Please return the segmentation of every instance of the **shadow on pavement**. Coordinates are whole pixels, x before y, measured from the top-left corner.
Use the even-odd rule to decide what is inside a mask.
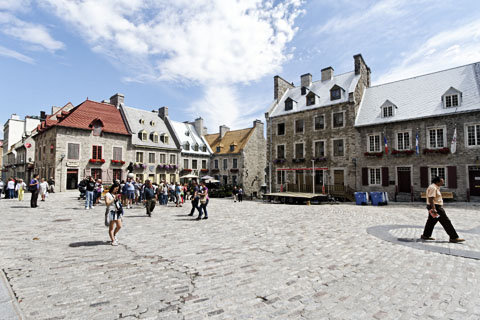
[[[9,208],[30,208],[30,206],[12,206]]]
[[[124,215],[123,218],[149,218],[149,215],[148,217],[145,213],[145,215]]]
[[[106,245],[110,245],[110,242],[108,241],[86,241],[84,242],[77,242],[71,243],[70,242],[69,247],[86,247],[93,246]]]
[[[196,218],[185,218],[183,219],[174,219],[177,221],[197,221]]]

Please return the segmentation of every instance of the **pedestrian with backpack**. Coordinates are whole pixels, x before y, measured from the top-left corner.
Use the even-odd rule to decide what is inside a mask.
[[[144,191],[146,213],[150,218],[151,216],[156,204],[157,198],[155,191],[150,180],[146,180],[145,182]]]

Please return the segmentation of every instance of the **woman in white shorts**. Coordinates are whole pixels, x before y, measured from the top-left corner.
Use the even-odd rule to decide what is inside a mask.
[[[117,184],[113,184],[110,188],[108,193],[105,195],[106,211],[106,215],[108,215],[109,227],[109,234],[111,241],[111,246],[118,246],[118,240],[116,236],[122,227],[123,210],[119,196],[119,192],[120,186]]]
[[[45,201],[46,196],[48,191],[48,183],[44,180],[46,179],[42,178],[39,187],[40,189],[41,201]]]

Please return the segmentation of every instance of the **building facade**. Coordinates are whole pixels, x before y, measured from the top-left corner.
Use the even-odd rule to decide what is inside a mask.
[[[390,199],[409,201],[419,198],[435,175],[446,179],[442,191],[454,192],[454,199],[461,200],[480,199],[480,62],[464,66],[385,84],[371,87],[366,90],[355,125],[358,132],[358,145],[362,148],[356,156],[358,168],[357,177],[361,184],[358,188],[363,191],[388,191]]]
[[[354,55],[354,71],[335,76],[332,66],[321,70],[321,79],[313,82],[311,74],[301,75],[300,86],[295,86],[278,76],[274,77],[274,101],[265,116],[267,123],[267,153],[269,190],[274,193],[283,190],[302,192],[312,192],[314,188],[318,193],[325,187],[344,192],[346,188],[355,189],[356,164],[354,156],[357,152],[357,136],[354,125],[364,90],[370,86],[370,70],[361,55]]]
[[[266,145],[264,135],[264,124],[259,120],[254,120],[252,128],[231,131],[227,126],[220,126],[219,133],[206,135],[205,137],[208,142],[213,153],[210,168],[210,175],[221,182],[224,185],[242,186],[246,195],[254,197],[259,197],[262,189],[265,184],[265,174],[266,160],[265,155]]]

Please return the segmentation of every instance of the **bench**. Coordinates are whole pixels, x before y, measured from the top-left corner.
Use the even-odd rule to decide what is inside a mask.
[[[441,192],[442,198],[445,199],[454,199],[454,195],[453,192]],[[424,199],[426,198],[426,192],[421,192],[421,198]]]

